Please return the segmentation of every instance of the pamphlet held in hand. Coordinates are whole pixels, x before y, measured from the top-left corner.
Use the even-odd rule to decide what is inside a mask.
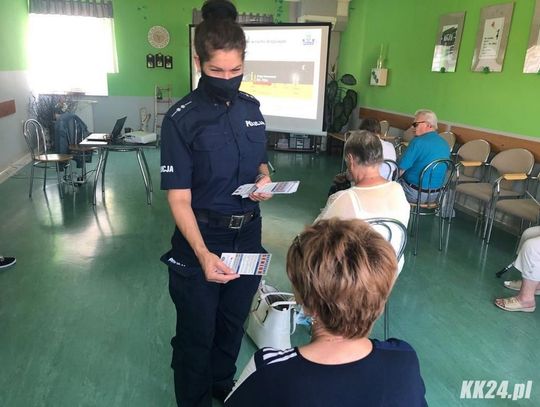
[[[256,187],[256,184],[246,184],[242,185],[235,190],[232,195],[239,195],[243,198],[247,198],[251,193],[258,192],[268,193],[275,194],[291,194],[297,191],[300,181],[284,181],[280,182],[272,182],[265,185],[259,188]]]
[[[222,253],[221,259],[226,265],[234,270],[237,274],[246,275],[266,275],[270,264],[272,254],[264,253]]]

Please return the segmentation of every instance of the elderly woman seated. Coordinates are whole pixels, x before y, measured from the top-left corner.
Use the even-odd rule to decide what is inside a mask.
[[[540,295],[540,227],[536,226],[528,229],[523,232],[518,248],[517,258],[512,265],[522,273],[522,280],[505,281],[504,284],[506,288],[520,292],[515,296],[504,298],[499,298],[495,300],[495,305],[500,308],[507,311],[535,312],[535,295]]]
[[[426,406],[424,384],[420,373],[419,362],[413,347],[403,341],[394,338],[383,342],[367,338],[374,323],[381,313],[394,283],[397,265],[394,250],[384,238],[367,224],[359,220],[346,221],[332,219],[319,222],[309,227],[294,240],[287,254],[287,273],[292,283],[297,300],[314,319],[311,343],[301,347],[284,350],[264,348],[256,352],[242,374],[235,388],[226,401],[224,406],[326,406],[354,407],[361,406]]]
[[[383,159],[383,155],[381,142],[376,134],[366,131],[359,131],[352,134],[347,140],[344,147],[345,160],[347,165],[347,176],[355,184],[351,188],[339,191],[329,197],[325,207],[315,221],[337,217],[341,219],[364,219],[382,217],[396,219],[406,226],[408,225],[410,210],[410,205],[400,184],[386,179],[380,174],[379,167]],[[399,271],[401,271],[403,264],[403,257],[400,261]]]

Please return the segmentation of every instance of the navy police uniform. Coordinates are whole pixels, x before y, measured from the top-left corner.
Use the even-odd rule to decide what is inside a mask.
[[[261,219],[258,203],[232,194],[237,187],[246,183],[253,183],[259,172],[259,166],[267,161],[265,123],[259,108],[259,102],[251,95],[241,92],[228,105],[213,98],[201,81],[199,87],[172,107],[163,119],[161,150],[161,189],[191,189],[191,204],[203,239],[208,249],[219,257],[223,252],[264,253],[261,244]],[[176,336],[171,340],[173,351],[172,364],[175,374],[175,390],[178,404],[182,406],[211,406],[211,393],[226,391],[232,387],[236,361],[244,331],[243,326],[260,279],[254,276],[244,276],[224,284],[207,282],[196,256],[187,241],[176,226],[171,240],[172,249],[161,257],[169,268],[169,291],[177,312]]]

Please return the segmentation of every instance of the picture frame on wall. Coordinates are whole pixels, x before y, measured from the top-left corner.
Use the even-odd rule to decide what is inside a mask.
[[[526,52],[524,65],[523,69],[523,73],[540,73],[540,0],[536,0],[535,11],[533,17],[527,50]]]
[[[511,25],[514,3],[512,2],[482,8],[479,23],[476,42],[471,69],[476,72],[501,72],[502,70]]]
[[[456,68],[460,45],[464,24],[465,12],[461,12],[442,15],[439,19],[439,28],[437,34],[431,69],[434,72],[455,72]]]

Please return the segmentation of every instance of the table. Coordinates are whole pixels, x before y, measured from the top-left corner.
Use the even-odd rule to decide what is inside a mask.
[[[122,141],[102,141],[88,140],[93,137],[91,135],[81,141],[80,145],[84,146],[97,148],[99,156],[94,179],[92,204],[96,206],[97,187],[100,176],[101,178],[101,183],[102,197],[105,192],[104,183],[106,166],[108,158],[110,152],[134,152],[136,153],[139,166],[145,187],[148,205],[152,205],[152,198],[153,186],[146,158],[144,153],[144,149],[149,148],[156,148],[156,142],[144,144],[129,143]]]

